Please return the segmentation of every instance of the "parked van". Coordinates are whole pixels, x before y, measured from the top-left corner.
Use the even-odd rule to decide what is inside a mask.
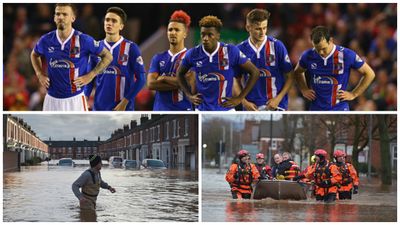
[[[123,158],[118,156],[111,156],[109,160],[109,166],[112,168],[121,168],[122,166]]]

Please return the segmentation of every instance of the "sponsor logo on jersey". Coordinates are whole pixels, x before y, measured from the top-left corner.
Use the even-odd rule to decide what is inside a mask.
[[[260,69],[260,77],[271,77],[271,74],[269,70],[265,69]]]
[[[225,78],[222,74],[218,73],[210,73],[206,74],[200,74],[199,77],[199,81],[204,82],[202,83],[208,82],[221,81],[225,80]]]
[[[66,69],[75,68],[74,64],[70,61],[66,60],[62,60],[50,59],[50,60],[49,64],[51,68],[64,69]]]
[[[121,72],[119,68],[115,66],[111,66],[107,67],[104,71],[103,69],[103,74],[112,75],[121,75]]]
[[[338,82],[334,79],[330,77],[318,76],[314,76],[313,81],[315,84],[324,85],[333,85],[337,83]]]

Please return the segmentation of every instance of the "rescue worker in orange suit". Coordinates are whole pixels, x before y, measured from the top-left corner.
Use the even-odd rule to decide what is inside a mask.
[[[313,153],[316,157],[316,163],[315,168],[309,171],[304,175],[300,175],[294,178],[295,181],[299,180],[305,177],[310,178],[314,180],[316,186],[315,193],[317,201],[323,201],[327,203],[334,202],[338,191],[338,186],[341,181],[341,175],[339,171],[337,166],[333,163],[329,162],[326,158],[327,158],[327,152],[322,149],[318,149]]]
[[[234,160],[234,162],[229,169],[225,176],[226,181],[231,185],[231,191],[233,199],[250,199],[252,192],[252,183],[258,181],[260,175],[255,165],[249,162],[250,156],[248,150],[240,150],[237,154],[238,161]]]
[[[354,167],[350,163],[346,163],[345,161],[346,153],[340,150],[336,150],[334,153],[334,157],[336,162],[336,166],[337,166],[342,177],[340,184],[339,191],[338,189],[339,199],[352,199],[352,192],[357,195],[358,191],[359,179],[358,180],[357,172]]]
[[[314,169],[315,165],[316,157],[315,155],[312,155],[310,159],[310,163],[305,170],[302,171],[300,175],[304,175],[304,179],[303,177],[300,181],[303,183],[307,183],[310,184],[308,190],[310,193],[310,198],[314,198],[315,196],[315,188],[314,181],[312,179],[308,178],[305,177],[305,173],[306,174]]]
[[[300,172],[300,169],[298,165],[293,161],[290,153],[289,152],[285,152],[282,154],[283,160],[279,165],[278,168],[278,173],[279,175],[283,175],[285,180],[293,180],[293,178],[297,176]]]
[[[255,166],[260,174],[260,179],[272,179],[272,171],[270,166],[266,165],[265,160],[264,154],[263,153],[260,153],[256,154],[256,162],[257,162]]]

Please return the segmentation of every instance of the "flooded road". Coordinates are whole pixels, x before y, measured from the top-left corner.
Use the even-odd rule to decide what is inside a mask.
[[[170,170],[157,170],[159,171],[112,169],[103,166],[101,173],[103,180],[116,189],[116,193],[112,194],[107,190],[101,189],[97,202],[96,215],[96,220],[103,222],[127,221],[132,222],[157,221],[198,221],[198,181],[197,172]],[[85,221],[80,213],[79,202],[71,190],[72,184],[89,166],[66,167],[48,166],[44,164],[40,166],[23,167],[21,172],[4,173],[3,184],[3,221],[47,221],[51,222],[62,221]]]
[[[390,187],[381,187],[378,180],[374,180],[367,182],[366,178],[360,178],[360,184],[359,194],[353,196],[353,200],[340,201],[330,204],[318,203],[313,199],[299,201],[266,199],[260,200],[232,200],[229,186],[224,177],[225,174],[218,174],[218,169],[202,169],[202,221],[207,222],[227,222],[242,221],[254,222],[258,221],[275,222],[284,222],[289,221],[294,222],[329,221],[333,222],[344,221],[348,222],[352,221],[367,222],[393,222],[397,221],[397,194],[396,190],[397,184],[395,183]]]

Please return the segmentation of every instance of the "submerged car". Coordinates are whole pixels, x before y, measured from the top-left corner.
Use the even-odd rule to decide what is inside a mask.
[[[140,169],[138,161],[134,160],[129,160],[125,159],[122,163],[122,167],[126,169]]]
[[[142,161],[142,165],[144,168],[153,169],[167,169],[167,168],[162,160],[152,159],[145,159]]]
[[[118,156],[111,156],[109,160],[109,166],[113,168],[121,168],[122,166],[123,158]]]
[[[57,164],[59,166],[66,166],[73,167],[75,166],[75,162],[71,159],[73,158],[62,158],[62,160],[61,158]]]

